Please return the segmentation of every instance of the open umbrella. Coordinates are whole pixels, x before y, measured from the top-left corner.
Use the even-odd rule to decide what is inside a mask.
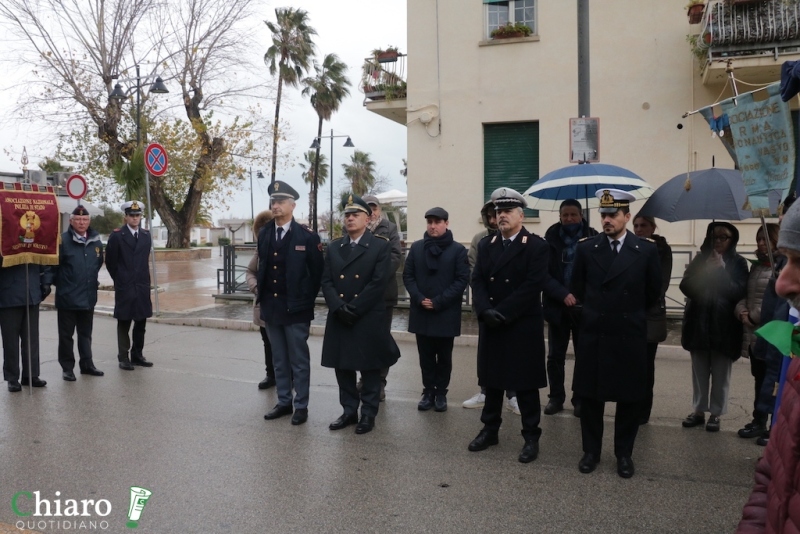
[[[751,211],[742,210],[747,198],[741,172],[728,169],[711,168],[709,169],[680,174],[670,179],[656,190],[640,210],[640,214],[656,217],[669,222],[702,219],[743,220],[752,217]]]
[[[552,171],[541,178],[522,194],[531,196],[533,200],[528,202],[528,208],[547,211],[558,211],[561,203],[567,199],[576,199],[583,202],[585,208],[599,207],[599,201],[595,196],[595,192],[602,189],[614,188],[630,192],[638,199],[648,198],[653,192],[653,188],[639,176],[629,170],[609,164],[590,163],[569,166]]]

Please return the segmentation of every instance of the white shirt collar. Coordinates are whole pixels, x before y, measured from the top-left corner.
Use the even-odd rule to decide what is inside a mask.
[[[137,233],[140,229],[140,228],[135,229],[131,227],[129,226],[131,225],[126,225],[131,233],[133,234]]]
[[[616,238],[616,239],[619,243],[619,249],[620,251],[624,242],[628,232],[627,233],[627,229],[622,235]],[[610,237],[607,236],[608,241],[609,245],[609,247],[614,239]]]

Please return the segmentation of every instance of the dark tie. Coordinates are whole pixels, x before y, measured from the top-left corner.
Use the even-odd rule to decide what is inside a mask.
[[[281,243],[282,243],[282,239],[284,228],[282,227],[278,227],[277,230],[277,236],[275,244],[276,247],[280,247]]]
[[[135,241],[136,239],[138,242],[138,232],[134,232]]]
[[[620,243],[618,240],[613,240],[611,243],[612,250],[616,255],[618,252],[618,247]]]
[[[509,239],[504,239],[503,241],[503,245],[505,249],[508,249],[511,243],[511,240]]]

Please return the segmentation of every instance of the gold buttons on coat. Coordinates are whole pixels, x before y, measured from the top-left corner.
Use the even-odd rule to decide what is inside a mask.
[[[340,275],[340,279],[344,279],[346,277],[343,275],[344,274]]]
[[[490,277],[489,281],[492,282],[494,281],[494,277]]]
[[[359,275],[357,273],[355,276],[356,279],[359,279]]]
[[[273,266],[273,269],[276,270],[277,268],[277,266]]]
[[[277,297],[278,297],[278,294],[277,293],[273,293],[275,294],[272,296]]]
[[[357,298],[358,296],[358,294],[356,294],[355,293],[354,298]]]
[[[340,299],[341,298],[344,298],[344,294],[339,294]]]
[[[275,256],[277,256],[277,253],[272,254]]]

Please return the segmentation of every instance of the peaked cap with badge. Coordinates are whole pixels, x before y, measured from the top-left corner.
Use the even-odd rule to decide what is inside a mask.
[[[82,205],[78,205],[71,213],[71,215],[76,216],[90,216],[90,215],[87,209]]]
[[[372,210],[368,204],[360,197],[352,193],[342,202],[341,206],[345,214],[351,213],[362,212],[366,213],[370,217],[372,213]]]
[[[298,192],[288,184],[279,180],[277,180],[268,186],[268,193],[271,199],[278,199],[276,200],[288,199],[297,200],[300,196]]]
[[[599,213],[615,213],[621,208],[628,208],[630,201],[636,200],[635,196],[628,192],[617,189],[604,189],[596,191],[596,196],[600,201]]]
[[[492,192],[491,199],[496,209],[509,209],[518,207],[523,208],[527,208],[527,202],[523,196],[515,190],[507,187],[501,187]]]
[[[123,203],[120,207],[122,211],[127,215],[141,215],[145,207],[145,204],[139,201],[134,200]]]

